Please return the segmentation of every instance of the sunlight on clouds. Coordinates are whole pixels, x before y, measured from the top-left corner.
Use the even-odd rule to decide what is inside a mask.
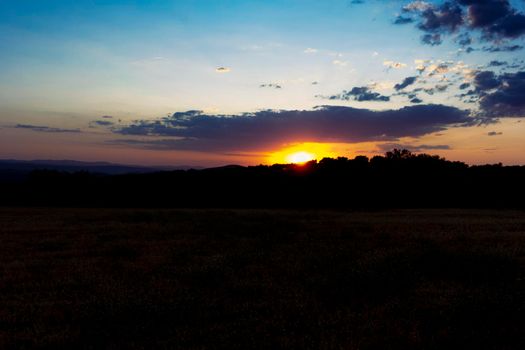
[[[405,68],[407,65],[404,63],[387,60],[383,62],[383,65],[389,68],[398,69]]]
[[[422,12],[426,10],[430,9],[434,6],[433,5],[427,2],[419,0],[415,1],[414,1],[403,7],[403,10],[408,12],[413,11],[420,11]]]
[[[373,82],[368,85],[370,89],[379,90],[388,90],[393,89],[396,84],[395,82],[389,81],[384,81],[380,82]]]

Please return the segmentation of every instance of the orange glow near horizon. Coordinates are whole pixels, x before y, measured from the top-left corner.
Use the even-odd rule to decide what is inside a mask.
[[[326,157],[334,157],[342,154],[341,150],[334,148],[334,144],[312,143],[302,143],[298,144],[295,144],[277,151],[270,154],[266,161],[270,164],[282,163],[294,163],[301,164],[315,159],[320,160]]]

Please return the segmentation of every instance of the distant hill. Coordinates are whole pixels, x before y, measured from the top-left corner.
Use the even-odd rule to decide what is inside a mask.
[[[96,174],[110,175],[133,174],[141,174],[162,171],[182,170],[191,169],[197,169],[200,167],[186,166],[163,166],[151,167],[132,165],[124,165],[105,162],[87,162],[71,160],[19,160],[8,159],[4,160],[0,160],[0,180],[17,180],[25,178],[31,172],[37,170],[49,170],[72,173],[85,171]]]

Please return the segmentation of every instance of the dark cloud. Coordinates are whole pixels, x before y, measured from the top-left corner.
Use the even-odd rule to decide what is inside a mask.
[[[525,17],[523,14],[513,13],[510,14],[501,21],[493,25],[491,29],[487,30],[487,34],[491,37],[502,38],[516,38],[522,36],[525,32]]]
[[[510,5],[506,0],[457,0],[462,5],[467,6],[468,12],[468,18],[470,26],[474,28],[480,28],[484,29],[500,21],[512,12]]]
[[[475,89],[468,92],[467,94],[473,95],[478,97],[480,108],[484,115],[490,117],[525,117],[525,72],[507,73],[497,75],[491,71],[479,71],[475,74],[473,82]]]
[[[328,99],[333,100],[353,100],[361,102],[367,101],[371,101],[384,102],[390,101],[390,97],[382,95],[379,93],[371,91],[369,87],[353,87],[351,91],[344,90],[341,94],[329,96]]]
[[[484,91],[493,89],[498,87],[501,83],[499,79],[497,79],[495,73],[491,71],[479,71],[481,72],[477,72],[474,78],[474,84],[477,90],[480,91]]]
[[[282,89],[282,86],[278,84],[272,83],[268,83],[270,84],[262,84],[258,86],[261,88],[269,88],[278,89]]]
[[[459,89],[463,90],[469,88],[470,86],[470,84],[468,83],[462,83],[459,87]]]
[[[422,43],[433,46],[439,45],[442,43],[441,34],[436,34],[426,34],[421,37],[421,39]]]
[[[427,145],[423,144],[421,145],[409,144],[387,143],[382,144],[378,145],[380,152],[387,152],[393,149],[405,149],[409,150],[413,152],[422,152],[436,150],[449,150],[452,148],[448,145]]]
[[[44,126],[41,126],[25,124],[17,124],[14,128],[27,129],[38,132],[59,133],[81,133],[80,129],[67,129]]]
[[[504,133],[500,132],[490,131],[492,132],[488,132],[487,135],[490,136],[498,136],[503,134]]]
[[[403,82],[395,85],[394,88],[397,91],[401,90],[415,83],[417,79],[416,75],[411,77],[408,77],[403,80]]]
[[[459,45],[464,46],[468,46],[472,44],[472,39],[468,33],[461,33],[456,39],[456,41]]]
[[[452,2],[446,2],[437,7],[431,7],[421,12],[421,22],[418,26],[418,28],[424,31],[433,33],[454,32],[463,24],[463,13],[462,9],[459,5]]]
[[[497,76],[492,72],[487,71],[477,72],[475,79],[475,85],[480,98],[480,106],[482,110],[486,115],[496,117],[525,117],[525,71],[513,73],[507,73]]]
[[[132,140],[127,143],[139,146],[183,150],[222,151],[239,151],[275,148],[291,142],[351,142],[374,141],[394,141],[402,137],[417,137],[441,131],[450,127],[474,125],[480,121],[469,116],[469,112],[454,107],[439,105],[417,105],[395,110],[376,111],[338,106],[324,106],[308,111],[275,111],[271,110],[235,116],[229,115],[209,115],[194,111],[176,113],[172,116],[154,120],[140,120],[128,126],[112,129],[117,134],[149,137],[145,140]],[[151,139],[152,136],[163,137],[165,140]]]
[[[423,100],[417,97],[414,97],[410,99],[410,102],[414,104],[418,104],[423,102]]]
[[[509,63],[502,61],[495,60],[491,61],[488,65],[488,67],[497,67],[506,65]]]
[[[89,124],[93,125],[104,126],[110,126],[115,124],[111,121],[105,120],[95,120],[97,121],[93,121]]]
[[[394,24],[400,25],[405,24],[413,23],[414,21],[414,19],[410,17],[401,16],[401,14],[399,17],[398,15],[394,21]]]
[[[486,52],[512,52],[520,50],[522,50],[524,47],[520,45],[509,45],[507,46],[497,46],[483,47],[483,49],[482,50]]]
[[[435,45],[441,44],[441,37],[436,36],[460,31],[477,30],[481,32],[481,39],[500,43],[502,39],[514,39],[525,35],[525,16],[512,7],[509,0],[450,0],[438,5],[431,4],[420,1],[416,1],[404,7],[403,11],[410,14],[413,20],[417,19],[419,29],[427,33],[423,37],[423,43]],[[472,43],[469,35],[462,33],[456,41],[462,46],[466,46]]]
[[[447,90],[449,85],[441,84],[443,85],[437,85],[431,88],[424,88],[423,91],[430,95],[434,95],[435,93],[439,93],[444,92]]]

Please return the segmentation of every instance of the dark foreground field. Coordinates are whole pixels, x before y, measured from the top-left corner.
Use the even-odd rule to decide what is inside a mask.
[[[525,349],[525,211],[413,210],[378,212],[226,210],[10,209],[0,209],[0,348],[153,349],[271,349],[286,348],[321,349]]]

